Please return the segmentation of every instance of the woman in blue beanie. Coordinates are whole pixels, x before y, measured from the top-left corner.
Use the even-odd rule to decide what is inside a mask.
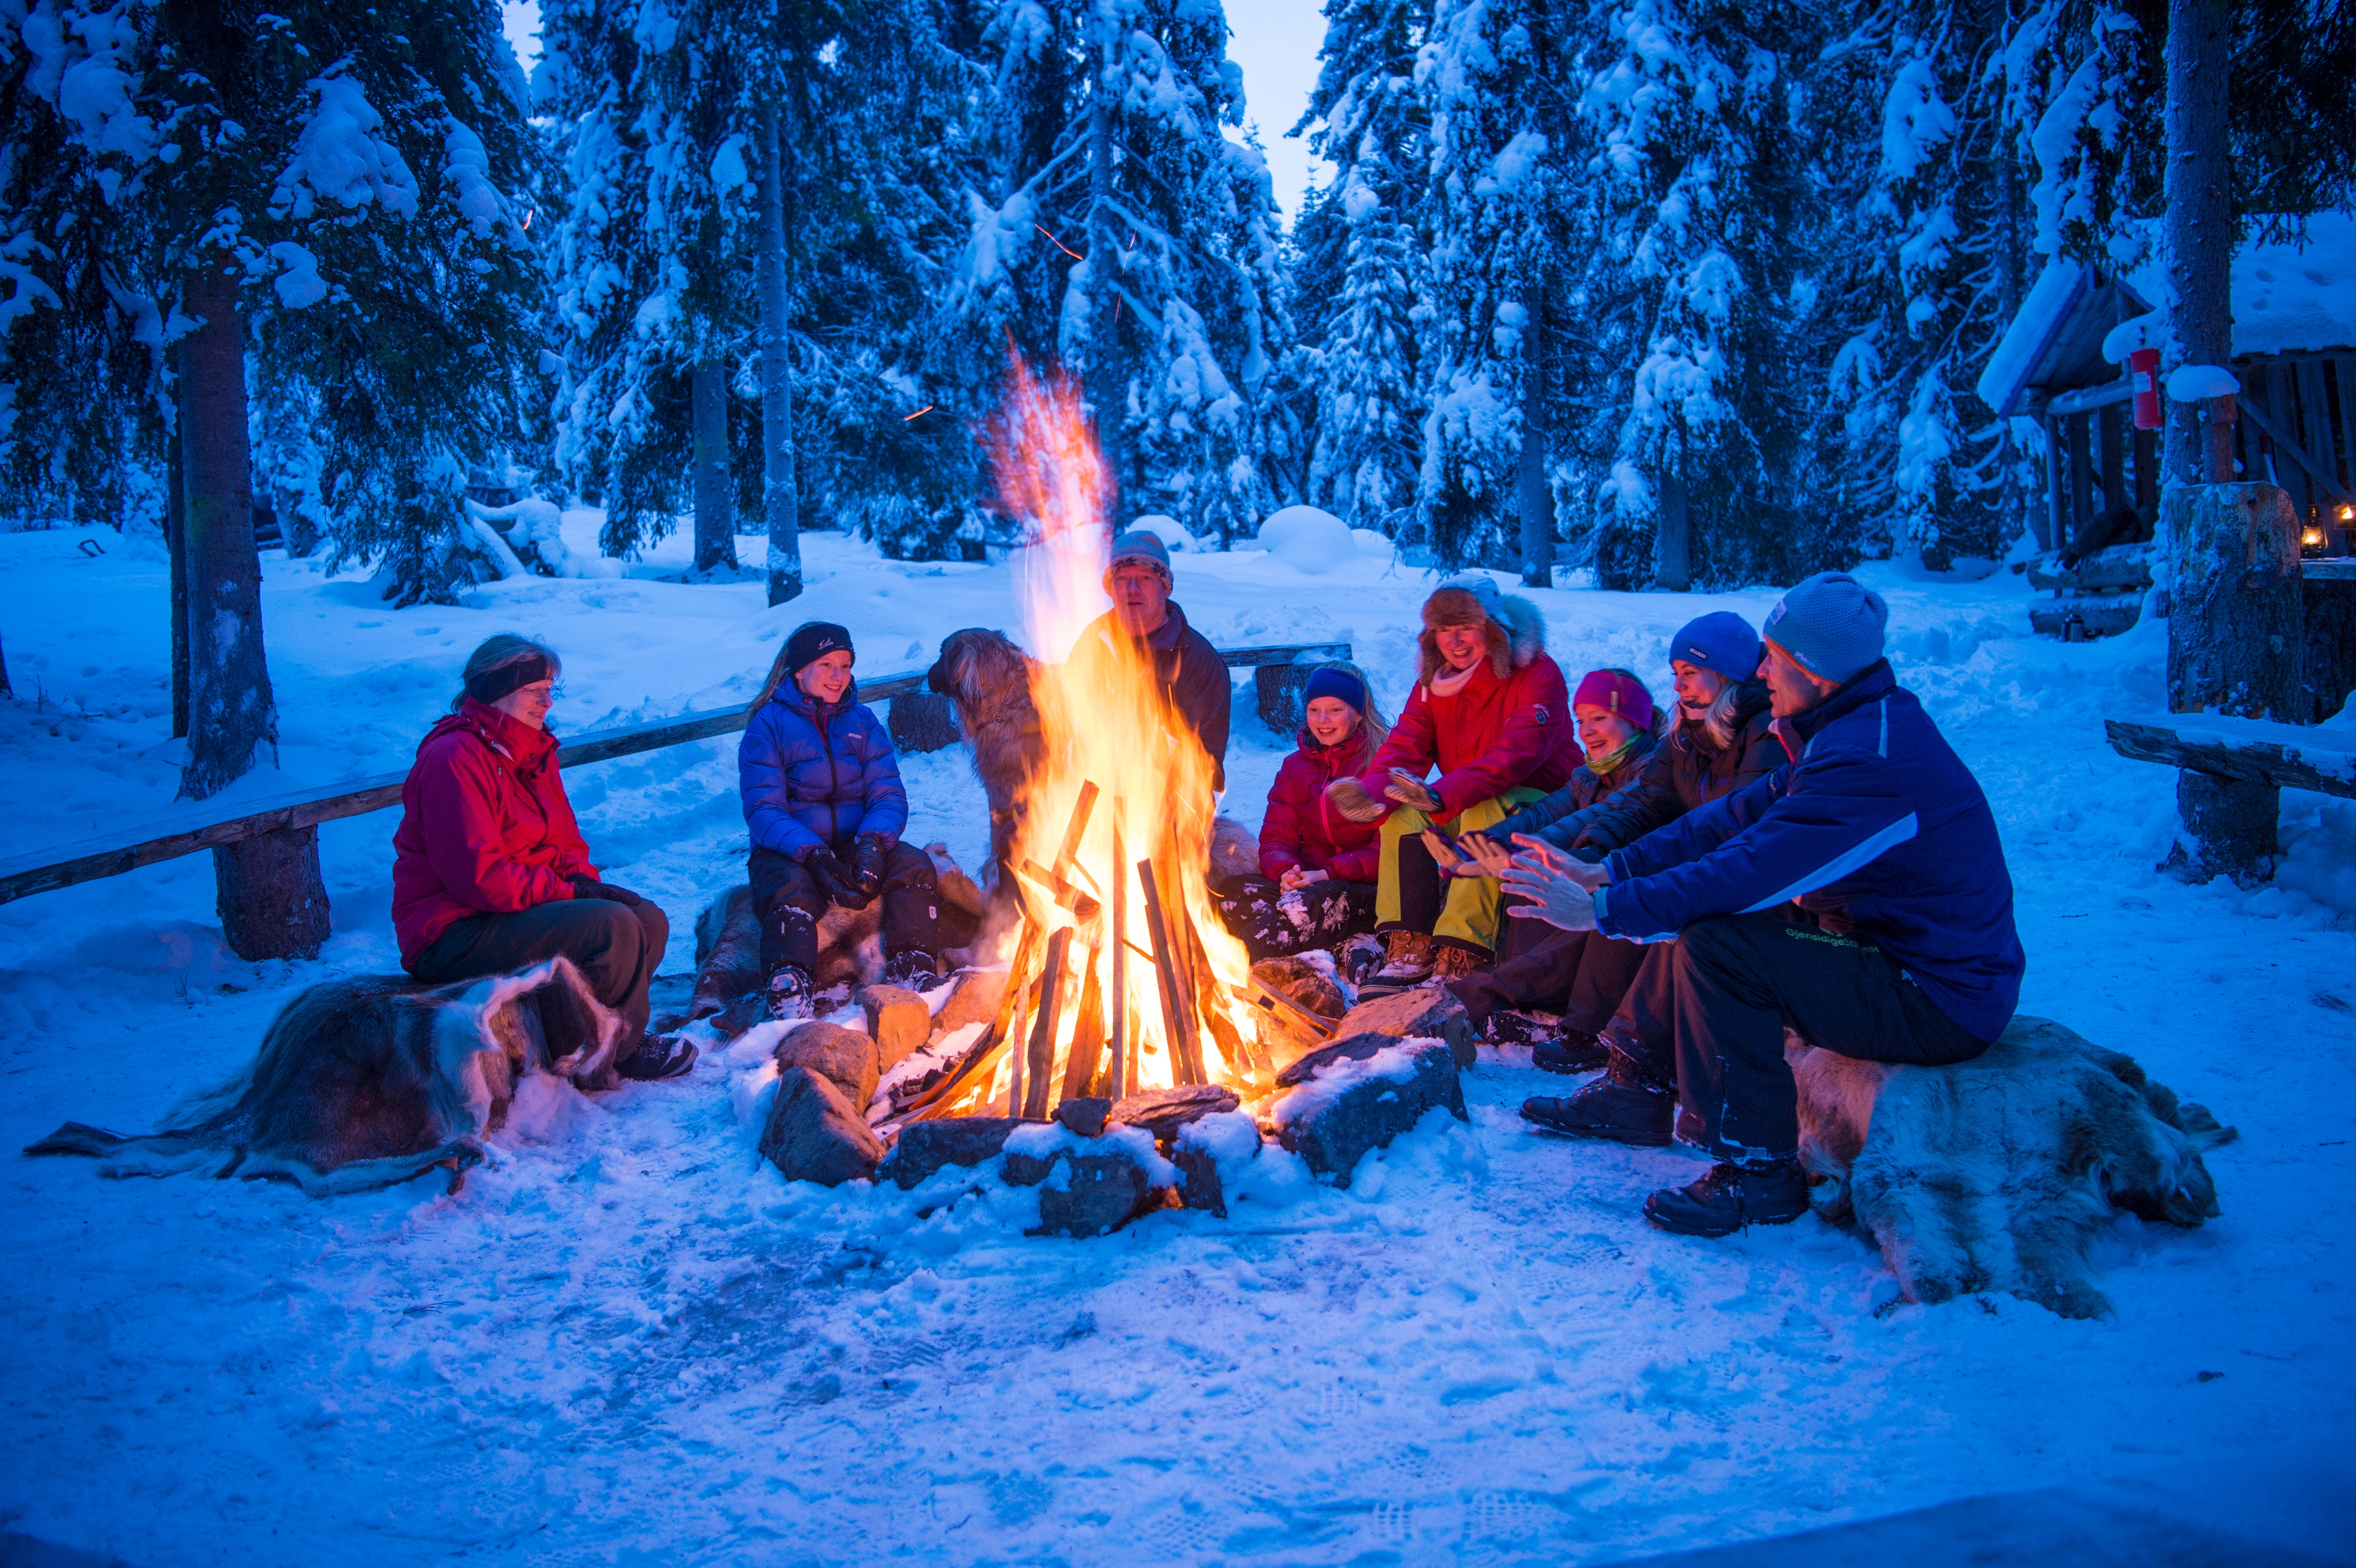
[[[813,621],[791,633],[755,704],[739,752],[741,801],[752,838],[749,874],[761,934],[761,962],[771,1019],[809,1018],[819,950],[818,923],[831,905],[859,911],[881,895],[885,983],[924,989],[936,983],[938,923],[937,874],[928,856],[899,839],[907,821],[907,800],[886,728],[856,697],[851,634],[841,625]]]
[[[1333,808],[1323,795],[1328,784],[1360,771],[1388,732],[1388,722],[1373,703],[1363,672],[1348,663],[1333,663],[1312,671],[1304,690],[1304,722],[1270,789],[1259,836],[1260,877],[1234,878],[1216,891],[1221,915],[1255,958],[1328,947],[1374,929],[1380,824],[1355,822]],[[1363,957],[1380,955],[1369,941]]]

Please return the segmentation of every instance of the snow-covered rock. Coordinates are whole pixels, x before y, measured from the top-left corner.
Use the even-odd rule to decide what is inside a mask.
[[[1348,525],[1333,514],[1313,507],[1295,506],[1280,509],[1261,523],[1258,541],[1273,556],[1304,573],[1322,575],[1355,560],[1357,544]]]
[[[1278,1076],[1278,1085],[1293,1089],[1272,1110],[1280,1143],[1338,1187],[1349,1188],[1361,1158],[1414,1127],[1428,1110],[1445,1108],[1461,1120],[1469,1120],[1453,1052],[1445,1041],[1435,1039],[1401,1039],[1372,1033],[1341,1040],[1305,1055]]]

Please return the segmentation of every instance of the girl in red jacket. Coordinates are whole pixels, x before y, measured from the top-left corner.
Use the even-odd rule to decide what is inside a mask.
[[[464,666],[464,693],[422,743],[402,790],[403,816],[394,837],[393,917],[404,969],[418,980],[436,986],[508,973],[561,955],[572,960],[600,1000],[622,1013],[627,1029],[616,1069],[625,1077],[650,1081],[684,1074],[696,1060],[694,1044],[679,1037],[648,1035],[648,987],[669,938],[668,920],[660,909],[632,891],[601,882],[560,781],[556,739],[544,727],[561,666],[552,650],[519,636],[502,633],[483,642]]]
[[[1303,691],[1305,722],[1297,736],[1297,748],[1282,763],[1269,792],[1258,840],[1261,876],[1233,879],[1215,891],[1222,917],[1255,958],[1335,945],[1373,928],[1379,854],[1376,825],[1350,820],[1324,797],[1328,784],[1359,771],[1388,735],[1388,723],[1373,704],[1363,672],[1352,665],[1338,662],[1313,670]]]
[[[1397,988],[1430,976],[1450,980],[1486,966],[1496,944],[1500,891],[1495,879],[1476,875],[1443,879],[1419,835],[1428,827],[1448,836],[1491,827],[1516,807],[1562,785],[1584,759],[1572,731],[1565,677],[1545,650],[1543,619],[1535,604],[1500,591],[1488,575],[1473,571],[1442,582],[1423,605],[1419,677],[1397,727],[1358,776],[1337,779],[1326,793],[1341,814],[1381,825],[1376,929],[1388,934],[1389,956],[1376,981]]]

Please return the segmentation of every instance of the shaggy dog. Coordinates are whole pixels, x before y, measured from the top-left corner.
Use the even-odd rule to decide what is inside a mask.
[[[1011,858],[1023,821],[1029,784],[1044,755],[1045,744],[1040,717],[1032,697],[1035,663],[1002,633],[969,627],[946,637],[926,679],[930,689],[948,698],[988,801],[991,818],[991,864],[984,880],[995,887],[1012,886]]]
[[[553,1076],[581,1088],[606,1088],[617,1082],[610,1068],[625,1029],[619,1015],[601,1005],[570,961],[559,958],[511,975],[429,988],[400,976],[355,976],[308,987],[281,1008],[252,1064],[223,1084],[181,1104],[154,1135],[124,1136],[73,1122],[26,1149],[27,1155],[80,1154],[105,1159],[101,1174],[116,1177],[181,1172],[292,1180],[316,1197],[397,1184],[439,1166],[450,1168],[454,1191],[461,1172],[484,1159],[479,1137],[501,1125],[527,1080]]]
[[[1818,1213],[1836,1222],[1851,1218],[1875,1239],[1908,1298],[1929,1305],[1985,1291],[2004,1291],[2075,1318],[2107,1315],[2111,1305],[2094,1284],[2087,1253],[2116,1209],[2189,1228],[2220,1213],[2214,1184],[2198,1151],[2234,1137],[2201,1106],[2182,1104],[2125,1055],[2098,1048],[2054,1021],[2019,1015],[1982,1057],[1948,1067],[1890,1066],[1813,1049],[1787,1032],[1786,1051],[1799,1085],[1803,1164],[1823,1179],[1814,1199]]]

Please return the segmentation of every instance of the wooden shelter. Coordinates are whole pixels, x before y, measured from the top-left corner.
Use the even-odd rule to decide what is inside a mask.
[[[2298,245],[2244,242],[2233,267],[2233,371],[2242,382],[2236,451],[2243,478],[2274,483],[2287,492],[2309,538],[2308,554],[2345,558],[2356,519],[2356,219],[2324,213],[2307,219],[2307,239]],[[2047,507],[2032,519],[2041,546],[2062,549],[2096,516],[2119,505],[2132,506],[2147,527],[2157,522],[2159,482],[2156,432],[2135,432],[2130,416],[2134,389],[2124,367],[2104,357],[2104,340],[2119,324],[2153,312],[2164,291],[2157,265],[2117,273],[2064,259],[2048,264],[1991,356],[1977,383],[1978,395],[2000,416],[2036,419],[2045,433],[2049,477]]]

